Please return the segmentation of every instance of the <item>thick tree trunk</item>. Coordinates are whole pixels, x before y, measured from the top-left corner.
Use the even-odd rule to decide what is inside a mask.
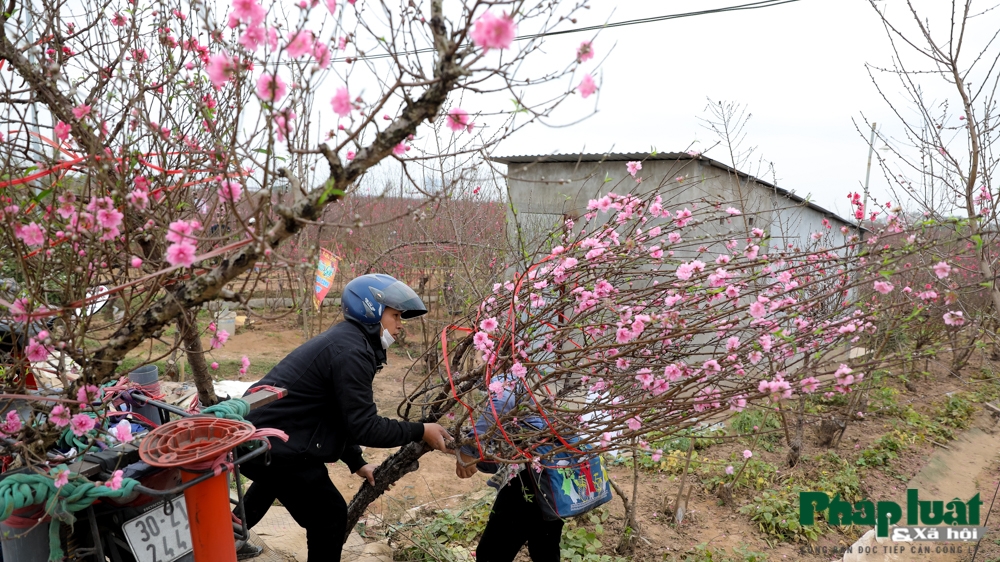
[[[419,467],[418,459],[431,450],[422,442],[411,442],[389,457],[375,470],[374,475],[376,484],[373,488],[366,480],[349,503],[346,531],[344,538],[345,542],[359,520],[369,505],[385,492],[389,487],[408,473],[415,472]]]
[[[196,311],[184,310],[182,314],[178,319],[178,328],[183,341],[188,363],[191,367],[192,377],[198,392],[199,401],[202,407],[214,405],[219,401],[214,391],[214,382],[209,372],[201,342],[196,320]]]

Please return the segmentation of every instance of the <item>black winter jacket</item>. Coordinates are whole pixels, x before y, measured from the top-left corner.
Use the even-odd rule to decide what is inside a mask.
[[[262,379],[251,387],[269,385],[287,389],[288,395],[251,412],[246,418],[258,428],[278,428],[289,435],[288,443],[271,438],[272,455],[284,457],[305,456],[328,463],[343,459],[353,473],[365,464],[359,445],[377,447],[394,447],[422,439],[424,425],[379,417],[373,398],[373,378],[387,358],[379,339],[380,325],[368,326],[346,319],[291,352]]]

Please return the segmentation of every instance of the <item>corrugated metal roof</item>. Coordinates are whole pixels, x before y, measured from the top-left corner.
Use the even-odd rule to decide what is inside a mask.
[[[588,162],[611,161],[656,160],[688,160],[693,159],[712,160],[703,156],[693,157],[686,153],[657,153],[655,156],[649,153],[586,153],[584,154],[562,154],[540,155],[518,155],[493,157],[489,159],[505,164],[518,163],[553,162]]]
[[[706,165],[717,168],[754,182],[796,202],[804,204],[808,207],[828,217],[833,218],[847,225],[858,226],[855,222],[846,219],[835,213],[788,190],[740,171],[714,159],[701,155],[693,156],[687,153],[672,152],[655,154],[633,152],[629,153],[604,153],[529,155],[518,155],[490,157],[492,161],[504,164],[561,163],[605,162],[663,160],[697,160]],[[865,231],[870,230],[862,226]]]

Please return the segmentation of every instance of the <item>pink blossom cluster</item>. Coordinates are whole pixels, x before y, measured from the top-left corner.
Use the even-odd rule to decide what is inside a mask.
[[[747,228],[745,235],[707,240],[696,250],[681,241],[705,239],[701,226],[744,215],[737,207],[688,204],[667,209],[659,193],[644,197],[607,193],[590,200],[581,223],[577,223],[521,274],[493,286],[493,293],[481,303],[473,344],[490,366],[515,375],[536,396],[535,409],[560,404],[541,401],[552,384],[579,385],[594,402],[594,415],[605,416],[605,422],[583,421],[582,431],[604,446],[622,430],[640,434],[687,418],[725,409],[735,413],[755,404],[776,404],[801,394],[850,393],[865,374],[825,358],[875,333],[874,311],[892,308],[900,295],[918,297],[875,260],[847,258],[846,252],[862,245],[850,235],[842,248],[799,249],[798,245],[775,244],[761,227]],[[864,298],[868,287],[885,300],[852,303],[851,297]],[[951,311],[946,322],[961,322],[961,311]],[[630,174],[640,171],[639,162],[626,168]],[[816,356],[805,369],[804,355]]]
[[[198,220],[182,220],[170,222],[165,239],[172,244],[167,247],[166,259],[172,266],[191,267],[195,260],[196,250],[194,233],[202,229],[201,224]]]

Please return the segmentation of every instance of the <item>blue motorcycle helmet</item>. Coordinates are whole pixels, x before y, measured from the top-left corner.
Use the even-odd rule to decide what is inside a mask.
[[[344,317],[368,325],[378,325],[386,307],[399,310],[403,319],[411,319],[427,313],[426,307],[415,291],[403,282],[384,274],[367,274],[354,279],[345,286],[341,300]]]

